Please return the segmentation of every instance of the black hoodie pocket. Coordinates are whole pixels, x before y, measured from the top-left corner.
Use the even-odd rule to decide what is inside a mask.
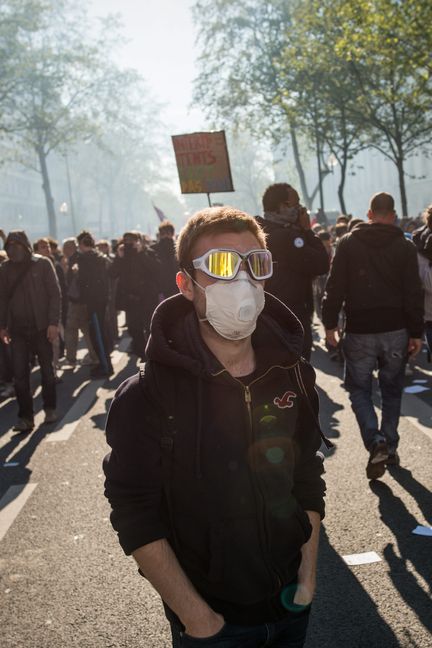
[[[222,581],[224,576],[224,535],[224,526],[221,522],[217,524],[213,524],[210,529],[209,545],[209,552],[210,554],[208,575],[209,581],[214,583]]]

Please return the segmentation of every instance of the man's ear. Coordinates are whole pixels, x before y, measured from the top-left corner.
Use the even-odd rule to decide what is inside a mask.
[[[367,215],[369,221],[371,221],[373,217],[373,213],[369,208]]]
[[[176,283],[179,290],[184,297],[189,300],[193,302],[194,292],[193,283],[191,278],[185,271],[179,271],[176,276]]]

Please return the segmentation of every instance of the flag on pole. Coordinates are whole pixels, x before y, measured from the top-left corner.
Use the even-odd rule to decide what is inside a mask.
[[[154,205],[156,204],[152,203],[154,209],[160,222],[162,222],[165,220],[167,220],[167,218],[162,210],[156,206]]]

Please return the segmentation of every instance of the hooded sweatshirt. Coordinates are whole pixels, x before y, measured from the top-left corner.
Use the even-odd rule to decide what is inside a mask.
[[[326,329],[333,329],[337,327],[340,310],[344,304],[346,316],[346,329],[347,333],[370,334],[407,329],[410,337],[421,338],[423,330],[423,297],[418,268],[416,249],[410,241],[406,240],[401,229],[393,225],[374,223],[360,223],[341,239],[337,247],[322,304],[323,323]]]
[[[52,262],[47,258],[32,254],[32,249],[29,241],[24,231],[16,230],[10,232],[6,240],[5,245],[6,252],[12,241],[20,243],[26,251],[26,258],[21,262],[5,261],[0,268],[0,328],[8,328],[10,332],[21,330],[44,330],[50,325],[58,325],[60,320],[61,302],[60,290],[57,278]]]
[[[164,301],[154,313],[147,353],[148,360],[144,380],[135,375],[121,385],[111,405],[107,425],[107,440],[113,451],[104,460],[106,495],[112,507],[111,521],[126,555],[157,539],[167,538],[184,570],[197,590],[210,605],[231,623],[256,623],[275,620],[288,614],[279,601],[283,587],[295,580],[301,558],[300,549],[311,535],[311,526],[305,511],[312,510],[324,515],[324,489],[322,461],[317,454],[321,440],[316,416],[318,407],[313,370],[300,356],[302,329],[298,321],[282,303],[266,294],[266,305],[252,338],[257,364],[254,375],[240,379],[232,377],[203,342],[194,308],[181,294]],[[171,461],[168,471],[163,460],[167,425],[171,430]]]

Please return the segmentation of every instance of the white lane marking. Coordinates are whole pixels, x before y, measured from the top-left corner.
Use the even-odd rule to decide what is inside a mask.
[[[356,554],[342,556],[343,560],[349,565],[356,565],[369,564],[383,561],[376,552],[372,551],[371,552],[367,552]]]
[[[80,422],[82,417],[86,414],[94,400],[97,398],[99,389],[104,383],[106,379],[92,380],[84,389],[79,392],[79,396],[60,422],[56,426],[56,430],[48,434],[44,441],[51,442],[67,441],[71,436]],[[130,341],[130,338],[123,338],[120,342],[118,349],[111,354],[113,366],[116,366],[124,357],[124,353]]]
[[[27,484],[15,485],[9,488],[0,500],[0,541],[3,539],[12,524],[35,489],[37,485],[36,483],[31,483]]]
[[[50,442],[67,441],[81,421],[82,416],[87,412],[93,402],[97,397],[97,391],[103,384],[106,379],[102,378],[91,382],[80,394],[66,414],[56,427],[55,431],[49,433],[45,439],[46,442]]]

